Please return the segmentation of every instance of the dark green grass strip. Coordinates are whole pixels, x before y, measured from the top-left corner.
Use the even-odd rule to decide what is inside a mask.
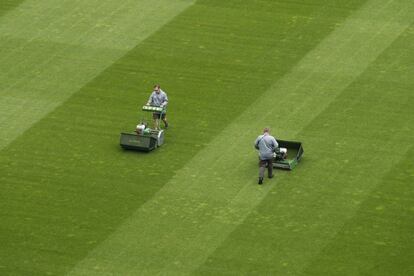
[[[24,0],[2,0],[0,3],[0,17],[2,16],[11,10],[15,8],[21,4]]]
[[[319,255],[310,263],[305,271],[306,275],[410,275],[414,273],[414,267],[412,261],[414,257],[414,211],[413,191],[414,169],[412,142],[414,138],[414,132],[412,128],[414,97],[412,93],[414,86],[414,81],[411,77],[414,73],[413,67],[414,57],[412,51],[406,46],[414,43],[414,36],[413,29],[411,26],[376,63],[374,67],[358,82],[350,88],[360,92],[364,94],[359,102],[350,98],[347,112],[348,116],[344,119],[343,123],[353,128],[349,134],[361,140],[356,147],[363,145],[364,139],[373,149],[370,156],[374,160],[383,160],[383,162],[391,162],[397,158],[401,160],[386,172],[374,167],[366,173],[366,180],[355,186],[355,194],[360,190],[366,189],[367,194],[366,198],[352,198],[358,201],[359,206],[354,216],[350,218]],[[378,179],[379,184],[370,191],[369,179]],[[338,131],[339,126],[331,127]],[[366,161],[375,164],[379,161]],[[355,170],[359,169],[355,162]],[[384,149],[386,154],[380,154]],[[360,159],[356,154],[355,159]]]
[[[307,275],[412,275],[414,271],[414,252],[413,248],[414,240],[414,191],[413,187],[414,179],[414,170],[413,147],[405,156],[402,161],[392,168],[380,184],[367,198],[361,205],[356,215],[343,226],[341,230],[329,244],[314,261],[310,263],[305,273]]]
[[[274,189],[247,219],[197,271],[198,274],[218,274],[224,271],[235,274],[283,275],[328,275],[404,275],[413,268],[410,262],[413,250],[412,235],[413,208],[412,192],[407,192],[412,185],[412,162],[407,162],[407,150],[411,148],[414,135],[412,125],[414,98],[412,92],[414,85],[412,77],[412,51],[405,46],[413,44],[413,33],[410,27],[352,84],[322,113],[298,134],[297,140],[304,142],[305,156],[301,164],[293,172],[280,172]],[[372,253],[380,247],[382,252]],[[355,238],[354,243],[349,240]]]
[[[80,260],[97,244],[103,240],[126,218],[158,190],[196,153],[276,80],[284,74],[358,5],[356,1],[345,8],[324,8],[322,0],[310,6],[301,4],[270,1],[259,1],[249,6],[238,1],[201,1],[124,57],[76,94],[62,106],[36,125],[2,152],[0,160],[1,203],[0,250],[0,273],[41,275],[65,272]],[[119,131],[132,129],[138,118],[138,107],[144,102],[154,81],[159,81],[169,93],[171,104],[169,108],[171,124],[164,147],[151,154],[141,154],[121,151],[118,145]]]

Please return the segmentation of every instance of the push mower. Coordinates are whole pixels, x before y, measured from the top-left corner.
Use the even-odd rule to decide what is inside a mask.
[[[129,133],[121,133],[120,139],[120,143],[121,147],[125,149],[141,151],[148,152],[153,150],[160,146],[164,143],[164,130],[161,130],[159,126],[155,129],[151,129],[148,125],[147,120],[142,119],[140,123],[136,127],[134,131]],[[146,105],[142,107],[142,111],[147,112],[162,114],[165,110],[161,107],[159,107]]]

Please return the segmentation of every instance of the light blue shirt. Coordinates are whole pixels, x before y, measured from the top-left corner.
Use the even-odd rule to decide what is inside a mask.
[[[165,109],[168,103],[168,98],[166,93],[160,89],[160,93],[158,93],[155,91],[152,92],[150,96],[147,104],[151,105],[152,106],[164,107],[164,109]]]
[[[254,144],[255,148],[259,150],[259,156],[261,160],[264,160],[273,159],[273,154],[278,147],[279,146],[275,138],[267,133],[264,134],[259,136],[258,136]]]

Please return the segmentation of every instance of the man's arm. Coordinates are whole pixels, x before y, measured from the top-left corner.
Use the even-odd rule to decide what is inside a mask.
[[[274,150],[275,150],[279,147],[278,143],[275,138],[273,138],[273,142]]]
[[[259,150],[257,149],[259,149],[258,143],[259,145],[260,139],[259,138],[261,137],[258,137],[255,141],[254,145],[255,149]]]
[[[164,96],[164,100],[162,104],[161,103],[161,107],[166,107],[168,103],[168,99],[167,95],[163,90]]]
[[[147,105],[151,105],[153,96],[153,92],[152,92],[147,103]]]

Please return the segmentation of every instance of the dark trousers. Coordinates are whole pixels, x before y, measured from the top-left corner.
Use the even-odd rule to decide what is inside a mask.
[[[259,159],[259,176],[260,178],[264,178],[264,174],[266,166],[267,166],[268,170],[268,175],[269,177],[273,175],[273,165],[272,163],[273,159],[269,159],[263,160]]]

